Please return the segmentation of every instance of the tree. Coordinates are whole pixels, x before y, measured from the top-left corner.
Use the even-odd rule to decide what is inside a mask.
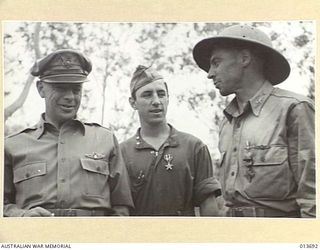
[[[79,118],[90,121],[94,120],[114,130],[121,141],[131,136],[139,125],[138,120],[134,112],[128,104],[130,78],[136,67],[140,64],[156,68],[169,81],[169,89],[179,89],[170,96],[170,108],[176,110],[182,107],[188,107],[190,114],[196,118],[199,123],[204,124],[212,137],[212,141],[217,137],[218,125],[223,117],[222,111],[229,100],[218,95],[210,82],[206,78],[206,74],[198,68],[192,57],[192,48],[200,39],[215,35],[228,26],[236,23],[97,23],[45,22],[41,23],[29,22],[16,22],[11,29],[7,28],[4,33],[5,77],[5,102],[16,97],[12,85],[16,88],[26,88],[24,98],[26,97],[33,79],[25,81],[28,70],[36,58],[54,50],[64,48],[71,48],[79,50],[86,54],[93,62],[93,70],[89,77],[91,81],[84,85],[83,99],[79,113]],[[293,70],[305,77],[310,96],[314,98],[314,34],[313,23],[308,21],[302,22],[294,21],[290,22],[255,22],[250,24],[260,27],[271,36],[274,46],[287,56],[289,60]],[[19,104],[15,110],[9,112],[10,104],[6,109],[6,119],[11,116],[17,119],[6,123],[6,127],[11,128],[16,124],[25,125],[30,122],[29,115],[22,112],[25,105]],[[186,86],[185,88],[175,88],[179,85]],[[34,53],[36,44],[38,53]],[[214,149],[216,142],[211,143]],[[32,97],[27,97],[29,102]]]
[[[34,81],[34,77],[30,74],[26,81],[22,90],[20,94],[16,100],[9,106],[4,110],[4,119],[5,121],[16,111],[22,107],[28,95],[31,85]],[[40,22],[35,24],[34,32],[32,37],[33,37],[32,41],[30,41],[34,51],[35,57],[37,59],[41,58],[40,57],[39,40],[39,36],[41,24]],[[8,36],[4,39],[8,39],[12,37]],[[8,71],[7,74],[12,72],[13,71]]]

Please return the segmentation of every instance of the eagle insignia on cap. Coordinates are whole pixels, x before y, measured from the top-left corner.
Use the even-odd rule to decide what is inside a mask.
[[[72,67],[71,62],[71,58],[70,57],[64,58],[61,54],[60,57],[62,64],[65,68],[69,68],[68,69]]]

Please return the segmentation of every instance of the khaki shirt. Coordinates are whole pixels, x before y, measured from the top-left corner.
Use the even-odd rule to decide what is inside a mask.
[[[239,113],[236,100],[232,101],[224,111],[225,117],[220,130],[220,137],[219,148],[222,157],[219,172],[223,195],[226,201],[226,205],[230,207],[253,206],[276,209],[286,212],[300,211],[302,217],[315,217],[315,154],[314,107],[312,102],[307,98],[288,91],[273,87],[270,83],[266,82],[246,106],[243,113]]]
[[[25,210],[40,206],[46,208],[72,208],[95,209],[109,209],[115,206],[133,206],[130,190],[128,176],[116,138],[109,130],[95,123],[83,123],[78,120],[67,121],[58,131],[54,126],[47,122],[41,117],[40,122],[36,125],[6,138],[5,141],[4,216],[21,216]]]
[[[157,151],[140,137],[140,130],[138,130],[135,136],[120,144],[131,181],[131,190],[136,210],[132,211],[132,215],[159,216],[195,216],[194,207],[199,205],[211,194],[221,192],[221,187],[217,179],[213,177],[213,171],[211,159],[207,146],[201,142],[198,138],[186,133],[180,132],[170,126],[171,130],[168,138],[159,150]]]

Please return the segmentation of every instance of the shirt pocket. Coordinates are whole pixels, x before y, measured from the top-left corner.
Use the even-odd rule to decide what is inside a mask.
[[[47,173],[46,162],[32,162],[34,163],[29,163],[25,165],[18,168],[14,169],[14,174],[13,181],[15,185],[16,191],[16,203],[21,206],[26,207],[30,203],[36,201],[42,200],[44,192],[45,186],[45,182],[44,177]]]
[[[84,158],[79,161],[81,161],[81,165],[84,171],[83,172],[85,186],[84,189],[85,195],[92,196],[104,196],[109,190],[108,180],[109,174],[109,166],[108,162],[101,160],[96,160]]]
[[[291,173],[289,168],[287,146],[260,146],[251,148],[252,156],[252,169],[254,174],[251,180],[246,182],[244,192],[249,196],[247,197],[263,200],[280,200],[286,197],[289,193],[290,184],[289,183],[291,179]],[[247,173],[247,169],[245,169],[245,173]],[[243,167],[248,168],[247,165]]]

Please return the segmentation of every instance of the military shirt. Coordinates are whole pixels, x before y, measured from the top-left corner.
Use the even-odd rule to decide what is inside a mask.
[[[292,92],[273,87],[270,83],[266,82],[253,98],[249,100],[242,113],[238,111],[236,99],[231,102],[224,111],[225,118],[221,125],[219,147],[221,154],[221,163],[219,167],[219,178],[221,182],[223,195],[228,207],[253,206],[275,209],[285,212],[300,211],[302,217],[315,217],[315,156],[314,105],[310,99]]]
[[[45,121],[42,116],[38,124],[6,138],[5,141],[4,216],[21,216],[27,210],[38,206],[48,208],[110,209],[114,206],[133,206],[130,189],[128,176],[116,137],[107,129],[95,123],[83,123],[77,119],[66,122],[58,131],[52,124]]]
[[[219,183],[213,176],[213,170],[210,155],[207,146],[197,138],[189,134],[177,131],[170,124],[170,134],[168,138],[158,151],[141,138],[139,128],[136,135],[125,141],[120,144],[123,156],[127,167],[131,182],[131,187],[135,208],[131,214],[135,215],[174,216],[194,216],[194,207],[198,205],[207,198],[207,196],[215,192],[219,192],[221,188]]]

